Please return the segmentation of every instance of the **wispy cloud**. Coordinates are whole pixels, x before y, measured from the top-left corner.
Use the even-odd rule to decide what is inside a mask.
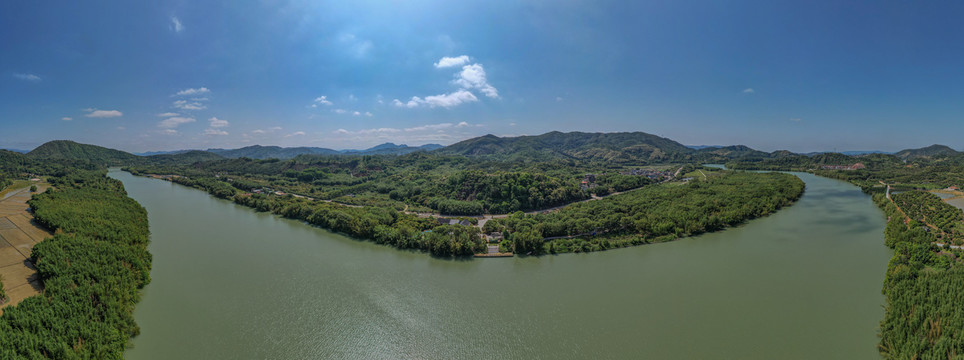
[[[200,95],[201,94],[209,93],[210,91],[211,90],[205,87],[201,87],[199,88],[190,88],[178,91],[176,94],[172,95],[173,96]]]
[[[34,74],[24,73],[15,73],[14,72],[13,77],[21,80],[33,82],[38,82],[42,81],[42,78]]]
[[[347,53],[352,56],[359,59],[364,58],[370,53],[373,47],[373,43],[369,40],[358,39],[354,34],[348,33],[343,33],[338,36],[338,40],[345,48]]]
[[[228,120],[218,119],[217,117],[213,117],[209,119],[210,127],[215,128],[227,127],[229,124]]]
[[[66,121],[70,121],[74,119],[71,117],[62,117],[61,120]]]
[[[104,118],[119,117],[123,115],[123,113],[117,110],[105,110],[89,109],[85,109],[89,113],[85,115],[85,117],[96,118]]]
[[[162,117],[168,117],[179,116],[179,113],[167,112],[165,113],[158,114],[155,116]]]
[[[752,88],[746,88],[748,89],[744,89],[742,92],[746,94],[750,94],[755,93],[755,90]]]
[[[176,127],[182,124],[194,122],[197,120],[190,117],[171,117],[158,123],[158,127],[171,129]]]
[[[296,132],[295,132],[285,135],[286,139],[288,137],[300,136],[303,136],[307,134],[303,131],[298,131]]]
[[[450,67],[461,66],[469,62],[469,56],[465,55],[454,57],[443,57],[437,62],[433,64],[436,68],[446,68]]]
[[[408,102],[402,102],[397,99],[393,100],[393,104],[398,107],[415,108],[421,106],[450,108],[469,102],[473,102],[478,101],[478,97],[463,88],[452,93],[428,96],[423,99],[416,96],[411,98]]]
[[[170,29],[175,32],[178,33],[183,32],[184,28],[182,24],[178,18],[174,16],[173,15],[170,19]]]
[[[342,109],[336,109],[332,111],[338,114],[343,114],[347,112],[346,110]]]
[[[203,134],[206,135],[217,135],[219,136],[228,135],[230,134],[226,131],[219,129],[211,128],[209,128],[205,130]]]
[[[333,103],[331,101],[327,100],[327,96],[321,96],[314,99],[315,104],[316,103],[326,105],[332,105]]]
[[[206,109],[206,105],[199,102],[189,102],[185,100],[178,100],[173,103],[173,107],[184,110],[202,110]]]
[[[795,122],[799,122],[803,119],[799,118],[791,118],[788,120]]]

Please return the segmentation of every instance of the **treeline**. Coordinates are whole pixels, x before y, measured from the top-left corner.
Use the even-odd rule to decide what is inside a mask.
[[[486,249],[478,228],[462,226],[443,225],[431,218],[422,218],[390,208],[369,206],[359,207],[348,206],[322,201],[314,201],[289,195],[281,196],[245,193],[239,192],[226,181],[208,178],[197,179],[173,178],[172,181],[204,190],[218,197],[225,197],[239,204],[254,208],[259,211],[271,212],[284,217],[303,221],[332,231],[344,233],[353,237],[368,240],[402,249],[412,249],[425,251],[437,256],[468,256]]]
[[[875,194],[874,199],[889,217],[885,232],[885,243],[894,250],[894,256],[889,262],[883,289],[886,299],[885,317],[881,323],[879,350],[884,357],[890,359],[956,359],[964,355],[964,309],[959,305],[964,303],[964,265],[961,251],[934,245],[936,238],[932,231],[925,231],[919,222],[912,219],[906,221],[895,205],[880,194]],[[917,199],[918,195],[902,196],[901,202]]]
[[[195,163],[189,166],[159,164],[126,168],[133,173],[176,174],[192,179],[210,179],[220,176],[239,190],[271,189],[350,204],[389,207],[424,212],[432,211],[452,215],[479,215],[485,213],[505,213],[543,209],[589,198],[593,192],[599,195],[636,188],[650,184],[651,180],[643,176],[619,175],[617,170],[602,165],[573,161],[529,162],[504,162],[419,152],[400,156],[301,156],[288,160],[227,159]],[[586,173],[599,174],[593,187],[582,190],[580,183]],[[226,189],[217,193],[220,198],[231,195]],[[197,184],[206,189],[217,184]],[[178,179],[174,181],[187,182],[199,180]]]
[[[532,254],[605,250],[609,248],[663,241],[717,230],[769,214],[792,203],[802,195],[805,187],[803,181],[790,174],[725,172],[718,176],[682,184],[663,184],[599,200],[574,204],[555,212],[532,215],[514,214],[508,217],[488,221],[483,229],[486,233],[501,232],[506,240],[503,246],[516,252]],[[543,239],[554,237],[575,237],[547,241]]]
[[[146,248],[149,240],[147,212],[137,202],[127,196],[120,182],[106,177],[104,171],[75,171],[49,178],[55,188],[34,196],[29,203],[35,214],[37,222],[56,231],[56,235],[35,245],[31,255],[45,289],[42,295],[27,298],[16,306],[5,308],[0,320],[0,359],[34,358],[79,359],[83,358],[102,359],[121,359],[129,338],[140,332],[131,314],[139,298],[139,290],[151,280],[149,276],[151,257]]]

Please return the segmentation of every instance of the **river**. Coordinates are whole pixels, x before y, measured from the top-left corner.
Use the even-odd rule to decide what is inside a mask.
[[[125,354],[128,359],[507,358],[605,358],[878,359],[876,331],[883,316],[881,287],[890,252],[883,244],[884,217],[867,196],[849,183],[797,173],[807,184],[806,194],[794,206],[736,228],[672,242],[595,253],[521,258],[446,260],[353,239],[214,198],[198,190],[113,170],[109,176],[122,180],[130,196],[148,209],[152,235],[153,271],[134,316],[142,330]]]

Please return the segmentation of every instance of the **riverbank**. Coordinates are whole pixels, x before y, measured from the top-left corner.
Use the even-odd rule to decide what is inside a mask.
[[[221,200],[196,189],[116,172],[131,196],[147,208],[152,226],[153,276],[134,315],[142,331],[124,357],[133,360],[188,358],[470,358],[483,354],[492,358],[599,358],[878,359],[876,329],[883,314],[880,287],[891,251],[881,245],[884,217],[865,194],[844,182],[802,174],[808,190],[793,206],[737,227],[670,242],[597,253],[462,261],[434,258],[415,251],[399,251]]]
[[[652,185],[593,201],[576,202],[549,212],[530,214],[518,212],[504,217],[484,219],[469,231],[462,231],[462,225],[441,225],[437,219],[380,207],[353,207],[287,194],[260,194],[241,191],[219,178],[191,178],[168,176],[152,176],[179,184],[202,189],[215,196],[263,211],[302,221],[364,240],[369,240],[403,249],[419,249],[437,256],[456,257],[487,253],[486,239],[499,238],[499,252],[530,255],[599,251],[666,241],[723,229],[771,214],[799,199],[804,191],[804,183],[794,175],[733,172],[723,172],[702,180]],[[460,234],[456,236],[441,237],[439,233]]]

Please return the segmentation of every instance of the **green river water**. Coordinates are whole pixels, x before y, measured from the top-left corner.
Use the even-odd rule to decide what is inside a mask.
[[[808,186],[798,204],[736,228],[672,242],[596,253],[522,258],[446,260],[372,244],[220,200],[198,190],[113,170],[109,175],[123,181],[130,196],[147,208],[152,231],[153,277],[134,313],[142,331],[125,355],[130,359],[246,359],[395,358],[436,359],[467,358],[563,359],[568,358],[737,359],[878,359],[876,332],[884,300],[880,290],[890,252],[883,244],[884,217],[867,196],[848,183],[798,173]]]

